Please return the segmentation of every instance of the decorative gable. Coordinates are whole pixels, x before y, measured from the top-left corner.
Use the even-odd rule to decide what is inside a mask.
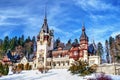
[[[26,57],[25,56],[21,59],[20,63],[24,64],[28,63],[28,61]]]

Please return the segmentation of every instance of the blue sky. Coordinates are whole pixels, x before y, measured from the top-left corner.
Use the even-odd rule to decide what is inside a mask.
[[[47,5],[47,15],[49,27],[52,29],[54,29],[55,34],[55,38],[61,37],[60,38],[62,42],[67,42],[71,37],[72,41],[76,38],[79,39],[81,32],[82,23],[84,22],[86,30],[86,34],[87,34],[89,38],[89,42],[90,42],[94,39],[96,43],[100,41],[101,42],[104,44],[104,41],[110,37],[108,36],[112,36],[114,37],[115,35],[120,33],[120,0],[0,0],[0,38],[4,39],[3,38],[7,35],[11,37],[16,36],[20,36],[23,34],[26,36],[37,36],[43,23],[44,15],[44,10],[46,3]]]

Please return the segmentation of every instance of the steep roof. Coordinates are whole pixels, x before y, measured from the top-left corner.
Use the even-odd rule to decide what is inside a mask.
[[[85,29],[84,24],[82,28],[82,33],[80,37],[80,41],[83,40],[87,40],[88,42],[88,38],[85,32]]]
[[[96,52],[95,48],[93,44],[90,44],[88,47],[88,53],[91,54],[95,54]]]
[[[44,24],[43,22],[42,29],[40,29],[44,31],[42,32],[49,33],[49,28],[47,22],[47,18],[45,16],[44,20]]]
[[[49,28],[47,22],[47,16],[46,7],[45,9],[45,15],[43,25],[42,24],[42,29],[40,29],[44,31],[42,32],[49,33]]]

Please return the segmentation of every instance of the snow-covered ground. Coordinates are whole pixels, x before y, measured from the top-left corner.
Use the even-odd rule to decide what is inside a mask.
[[[0,77],[0,80],[86,80],[87,77],[94,77],[95,75],[94,74],[89,76],[83,77],[77,76],[79,75],[74,75],[70,74],[70,72],[66,70],[68,69],[51,69],[53,70],[49,70],[48,73],[46,73],[40,74],[42,73],[37,70],[23,71],[21,73],[17,74],[12,74],[10,71],[9,75]],[[112,79],[115,80],[120,80],[120,76],[117,76],[111,75]]]

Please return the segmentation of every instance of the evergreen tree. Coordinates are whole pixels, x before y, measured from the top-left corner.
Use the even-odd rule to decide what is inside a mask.
[[[72,64],[73,65],[69,67],[71,68],[67,69],[73,74],[80,74],[80,76],[83,76],[91,74],[95,72],[97,70],[91,66],[89,66],[88,62],[83,61],[79,60],[81,61],[77,61]]]
[[[102,58],[104,51],[103,52],[103,47],[100,41],[97,46],[97,55],[100,56],[101,60],[102,63]]]
[[[31,41],[31,39],[29,35],[28,37],[25,42],[26,42],[26,43]]]
[[[71,44],[71,39],[69,39],[67,43],[70,44]]]
[[[19,45],[24,46],[24,36],[23,34],[20,38],[19,36],[18,43]]]
[[[66,45],[66,47],[70,46],[71,48],[72,42],[71,44],[71,39],[69,39]]]
[[[15,49],[15,39],[13,37],[10,41],[10,49],[13,50]]]
[[[20,36],[18,39],[18,45],[20,45]]]
[[[29,59],[30,54],[34,53],[33,52],[33,43],[31,39],[30,40],[30,36],[28,36],[28,37],[25,41],[25,45],[24,46],[25,50],[25,54],[28,59]]]
[[[120,34],[118,35],[117,35],[115,39],[116,43],[115,43],[116,55],[115,57],[117,62],[120,63]]]
[[[74,42],[75,44],[79,44],[78,39],[75,39]]]
[[[113,37],[110,37],[109,39],[109,43],[110,49],[114,48],[114,43],[115,41]]]
[[[113,37],[109,37],[109,44],[110,50],[111,60],[112,64],[115,60],[115,39]]]
[[[31,51],[34,52],[36,47],[35,45],[36,43],[35,36],[33,36],[32,40]]]
[[[0,59],[1,59],[4,53],[3,48],[3,41],[4,40],[0,39]]]
[[[24,35],[22,35],[21,40],[20,42],[23,47],[24,45]]]
[[[32,41],[34,44],[35,40],[35,36],[32,37]]]
[[[56,47],[57,49],[59,45],[61,41],[60,42],[60,38],[57,38],[54,44],[56,50]]]
[[[0,61],[0,75],[1,73],[0,77],[2,75],[8,75],[9,70],[9,66],[7,64],[3,65]]]
[[[14,38],[15,44],[14,45],[15,47],[18,46],[18,40],[16,35]]]
[[[107,39],[105,42],[105,46],[106,50],[105,48],[106,53],[106,57],[107,63],[111,63],[110,62],[109,54],[110,56],[109,51],[109,44]]]
[[[0,46],[3,44],[3,40],[1,38],[0,41]]]
[[[4,68],[1,62],[0,63],[0,74],[2,74],[3,74],[4,70]],[[0,75],[0,76],[1,76],[2,75]]]
[[[4,66],[4,70],[3,74],[6,75],[8,75],[9,69],[9,68],[8,64],[5,64]]]
[[[6,52],[9,48],[9,37],[7,35],[4,39],[3,48],[4,51]]]

